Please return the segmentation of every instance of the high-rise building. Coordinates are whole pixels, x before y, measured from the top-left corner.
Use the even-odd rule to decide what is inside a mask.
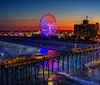
[[[88,17],[87,15],[85,21],[84,19],[82,24],[75,24],[74,27],[74,35],[78,37],[80,36],[86,38],[86,37],[90,38],[96,36],[99,30],[99,23],[94,24],[90,24],[88,18]]]

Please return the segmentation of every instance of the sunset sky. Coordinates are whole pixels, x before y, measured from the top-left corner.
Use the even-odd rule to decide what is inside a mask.
[[[73,29],[73,25],[77,23],[81,23],[84,18],[85,20],[85,16],[88,15],[89,17],[90,23],[94,23],[99,22],[100,24],[100,0],[0,0],[0,30],[6,30],[23,29],[37,29],[37,30],[39,29],[39,25],[40,19],[44,14],[48,14],[49,13],[54,15],[57,21],[57,23],[59,27],[58,29],[61,30],[66,30]]]

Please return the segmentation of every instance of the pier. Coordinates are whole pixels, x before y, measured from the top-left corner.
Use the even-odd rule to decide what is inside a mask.
[[[56,52],[52,54],[40,55],[33,55],[35,54],[23,56],[17,57],[17,56],[13,58],[6,59],[0,60],[0,85],[40,85],[41,81],[43,84],[43,85],[47,85],[46,79],[47,80],[48,80],[51,74],[52,71],[52,73],[59,72],[65,72],[69,74],[78,70],[78,69],[82,69],[85,64],[96,60],[100,59],[99,50],[100,52],[100,47],[97,43],[97,45],[93,45],[85,47],[79,48],[74,48],[71,50],[67,50],[65,47],[64,49],[60,51],[56,51]],[[41,76],[40,74],[41,72]]]

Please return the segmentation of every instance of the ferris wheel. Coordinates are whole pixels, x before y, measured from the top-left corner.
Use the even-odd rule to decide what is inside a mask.
[[[50,36],[55,35],[58,27],[57,23],[56,25],[56,20],[54,16],[50,14],[45,14],[40,20],[40,30],[42,35],[45,36]]]

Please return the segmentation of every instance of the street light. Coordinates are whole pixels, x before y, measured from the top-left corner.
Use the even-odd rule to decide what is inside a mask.
[[[77,44],[75,42],[74,46],[75,50],[77,48]]]
[[[5,53],[1,53],[1,58],[3,61],[4,54]]]

